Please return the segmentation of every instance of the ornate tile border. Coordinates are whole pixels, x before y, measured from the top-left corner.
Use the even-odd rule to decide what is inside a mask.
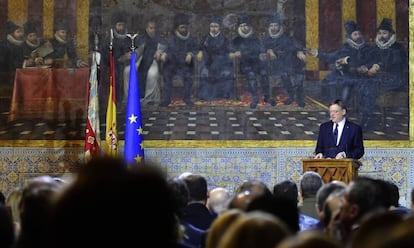
[[[219,186],[228,188],[232,193],[235,187],[245,180],[252,179],[259,179],[267,184],[271,188],[275,183],[285,179],[291,179],[298,182],[302,172],[302,159],[312,157],[313,148],[307,147],[303,148],[291,147],[283,148],[149,148],[145,150],[147,160],[162,165],[170,177],[177,176],[184,172],[198,173],[206,176],[210,188]],[[0,190],[8,194],[13,188],[24,184],[27,179],[34,176],[45,174],[56,176],[60,176],[76,168],[83,160],[83,148],[78,147],[72,148],[46,148],[2,147],[0,151]],[[367,148],[365,156],[361,160],[363,166],[359,169],[359,174],[393,181],[400,187],[400,203],[409,207],[411,200],[410,192],[414,185],[414,148]]]

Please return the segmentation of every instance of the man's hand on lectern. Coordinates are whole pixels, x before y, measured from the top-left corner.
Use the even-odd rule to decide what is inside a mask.
[[[314,158],[315,159],[322,159],[323,158],[323,154],[321,153],[319,153],[315,155]]]
[[[346,158],[346,156],[345,152],[341,152],[336,155],[336,159],[342,159]]]

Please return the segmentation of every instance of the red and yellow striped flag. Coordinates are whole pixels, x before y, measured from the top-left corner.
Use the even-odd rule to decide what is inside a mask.
[[[108,100],[108,104],[106,118],[106,148],[105,150],[107,155],[112,156],[118,156],[118,134],[117,130],[116,101],[115,75],[114,59],[112,49],[110,49],[110,87]]]

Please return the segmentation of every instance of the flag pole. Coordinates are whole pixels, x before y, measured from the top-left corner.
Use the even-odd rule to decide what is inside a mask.
[[[141,109],[140,102],[139,83],[139,79],[137,74],[136,67],[135,39],[138,34],[126,34],[131,40],[131,52],[130,69],[129,82],[127,102],[125,135],[124,158],[127,164],[133,164],[145,162],[144,161],[143,130]]]
[[[116,94],[115,69],[113,53],[113,39],[114,37],[112,28],[110,31],[110,42],[109,46],[110,70],[110,77],[109,75],[110,83],[109,89],[108,104],[106,118],[106,137],[105,135],[106,141],[106,153],[108,156],[117,157],[118,155],[118,138],[116,108]]]
[[[90,71],[90,75],[88,87],[88,105],[86,126],[85,141],[85,160],[88,161],[94,157],[98,156],[101,150],[100,147],[100,134],[99,111],[98,88],[98,79],[97,75],[98,65],[100,61],[100,54],[98,51],[98,43],[99,41],[97,32],[95,35],[95,40],[94,38],[95,45],[94,50],[92,54],[92,61]]]

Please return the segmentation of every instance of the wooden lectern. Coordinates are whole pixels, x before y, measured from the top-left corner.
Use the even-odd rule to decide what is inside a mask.
[[[322,177],[324,182],[327,183],[336,180],[342,181],[348,184],[352,179],[358,175],[358,169],[361,165],[360,161],[353,159],[302,159],[303,165],[303,172],[310,171],[314,171],[318,173]]]

